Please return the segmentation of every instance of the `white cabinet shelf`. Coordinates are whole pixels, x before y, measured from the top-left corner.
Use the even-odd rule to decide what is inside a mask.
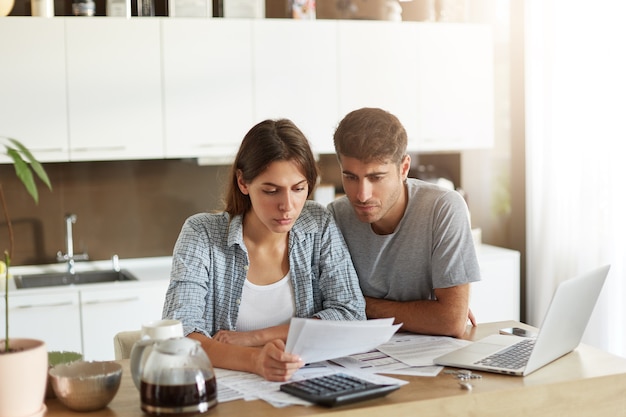
[[[471,284],[470,307],[479,323],[512,320],[520,321],[520,252],[512,250],[483,244],[477,246],[477,252],[481,273],[481,281]]]

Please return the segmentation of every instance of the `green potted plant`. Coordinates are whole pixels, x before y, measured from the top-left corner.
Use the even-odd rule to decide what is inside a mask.
[[[0,201],[8,231],[9,247],[4,250],[3,262],[5,266],[4,276],[0,276],[4,280],[5,320],[5,335],[4,340],[0,340],[0,416],[7,417],[24,417],[34,415],[43,414],[45,409],[44,400],[47,380],[48,362],[48,354],[44,341],[32,339],[9,339],[9,283],[11,259],[14,239],[12,225],[1,181],[0,182]],[[43,167],[23,144],[15,139],[0,137],[6,155],[11,158],[16,174],[33,200],[38,204],[38,193],[35,181],[35,174],[51,190],[50,181]]]

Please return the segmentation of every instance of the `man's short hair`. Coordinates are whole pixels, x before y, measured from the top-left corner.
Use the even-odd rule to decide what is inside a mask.
[[[339,159],[343,156],[355,158],[363,162],[368,163],[373,161],[394,163],[399,165],[406,154],[407,142],[407,135],[405,129],[397,117],[390,113],[379,108],[362,108],[348,113],[339,124],[334,134],[334,142],[335,150]]]

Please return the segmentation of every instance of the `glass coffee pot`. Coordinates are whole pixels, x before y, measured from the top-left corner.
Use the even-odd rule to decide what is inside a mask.
[[[182,337],[156,342],[149,353],[141,374],[140,388],[141,406],[142,411],[153,415],[176,414],[193,414],[204,413],[217,404],[217,388],[215,376],[211,362],[198,341]]]

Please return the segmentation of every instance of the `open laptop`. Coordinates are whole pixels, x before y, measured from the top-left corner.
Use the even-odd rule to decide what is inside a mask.
[[[435,364],[455,367],[521,376],[527,375],[575,349],[580,342],[608,273],[610,265],[606,265],[563,282],[557,288],[536,338],[527,338],[510,335],[492,335],[464,347],[443,355],[434,360]]]

